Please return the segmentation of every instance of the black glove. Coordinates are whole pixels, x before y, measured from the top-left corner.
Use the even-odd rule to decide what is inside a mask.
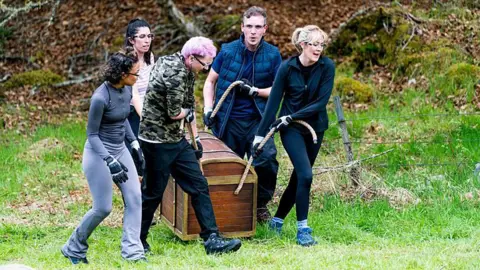
[[[185,121],[188,123],[190,123],[194,121],[195,117],[195,111],[192,107],[192,109],[187,109],[185,110],[189,110],[186,115],[185,117]]]
[[[142,150],[137,140],[136,140],[131,143],[132,155],[133,160],[137,170],[137,174],[140,176],[143,176],[143,174],[145,166],[145,162]]]
[[[276,131],[282,130],[288,126],[292,121],[292,119],[290,115],[286,115],[279,118],[273,123],[272,123],[271,127],[276,129]]]
[[[198,147],[198,150],[195,150],[194,146],[193,148],[193,142],[191,145],[194,150],[197,160],[201,159],[203,155],[203,147],[200,141],[200,139],[198,135],[195,139],[196,142]]]
[[[215,118],[212,118],[210,117],[212,113],[212,109],[206,107],[204,110],[203,119],[205,126],[209,127],[210,128],[214,125],[215,121]]]
[[[117,184],[120,184],[125,182],[129,179],[128,178],[127,174],[128,170],[123,164],[111,156],[108,156],[105,160],[106,163],[110,170],[112,177],[113,182]]]
[[[258,88],[255,87],[251,85],[251,83],[246,79],[241,79],[242,83],[238,85],[237,90],[238,93],[244,96],[250,96],[254,97],[258,95]]]
[[[263,141],[264,137],[260,136],[255,136],[254,140],[252,144],[252,148],[251,152],[254,159],[261,155],[263,151],[263,150],[261,147],[259,150],[259,146],[262,141]]]

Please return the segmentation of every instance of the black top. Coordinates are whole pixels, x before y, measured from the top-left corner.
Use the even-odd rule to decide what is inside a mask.
[[[123,144],[126,137],[129,142],[136,140],[127,118],[130,112],[130,103],[132,96],[132,91],[130,85],[119,89],[114,88],[110,83],[106,82],[97,88],[92,96],[88,115],[87,132],[87,139],[97,153],[104,159],[110,155],[103,143],[104,142],[115,144]]]
[[[287,115],[291,116],[293,120],[303,120],[310,124],[317,133],[328,129],[328,118],[326,110],[326,106],[329,100],[333,88],[335,72],[335,66],[333,61],[326,56],[322,56],[315,64],[308,67],[302,67],[298,57],[291,58],[282,63],[277,74],[269,96],[263,119],[261,121],[257,135],[261,136],[265,136],[275,118],[276,113],[283,97],[282,106],[278,117]]]
[[[319,63],[318,61],[312,65],[308,66],[303,66],[303,65],[300,60],[299,57],[295,57],[296,61],[297,59],[297,64],[299,67],[302,74],[304,78],[304,81],[307,82],[314,67],[316,67]]]

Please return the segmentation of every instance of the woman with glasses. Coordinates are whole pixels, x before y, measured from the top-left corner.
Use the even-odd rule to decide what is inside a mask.
[[[87,140],[84,148],[82,165],[93,199],[93,206],[85,215],[80,223],[61,250],[63,255],[70,260],[72,264],[87,263],[86,255],[88,248],[87,240],[93,231],[110,213],[112,209],[112,181],[121,190],[125,209],[123,224],[123,236],[121,242],[122,249],[121,254],[124,259],[131,261],[145,260],[144,250],[140,240],[140,235],[142,203],[140,185],[132,156],[139,163],[143,163],[143,155],[127,120],[130,110],[129,106],[132,96],[131,87],[137,80],[136,74],[139,70],[138,60],[131,46],[125,52],[113,54],[107,63],[104,70],[105,82],[96,89],[91,99],[87,125]],[[131,156],[124,143],[125,139],[132,145],[133,151]]]
[[[154,34],[151,31],[150,25],[144,20],[139,18],[137,18],[130,21],[127,27],[125,38],[125,46],[132,46],[137,54],[139,60],[140,68],[138,72],[135,76],[138,76],[137,81],[133,86],[133,96],[130,105],[130,112],[128,119],[135,137],[138,137],[138,133],[141,113],[143,107],[144,97],[147,89],[150,73],[154,65],[154,57],[152,51],[152,42],[154,38]],[[143,176],[143,164],[136,164],[138,175]]]
[[[257,147],[271,127],[280,131],[282,143],[294,167],[288,186],[281,198],[278,209],[274,217],[269,221],[269,227],[280,233],[285,218],[295,204],[297,217],[297,243],[303,246],[315,245],[316,241],[311,235],[312,229],[308,227],[307,220],[309,204],[309,195],[313,177],[312,172],[312,167],[318,154],[325,130],[328,128],[328,118],[326,109],[333,87],[335,72],[335,67],[333,61],[322,54],[329,36],[317,26],[309,25],[302,28],[297,28],[292,35],[292,42],[300,54],[284,62],[280,67],[275,79],[265,111],[264,117],[261,122],[253,143],[253,151],[257,157],[262,151]],[[304,120],[317,132],[318,144],[313,144],[310,132],[304,127],[294,123],[290,124],[294,120]],[[283,101],[279,117],[276,121],[275,116],[283,97]]]

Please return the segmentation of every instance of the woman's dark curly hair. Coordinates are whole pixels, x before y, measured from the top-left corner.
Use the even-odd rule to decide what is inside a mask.
[[[149,28],[151,32],[151,28],[150,26],[146,21],[141,18],[137,18],[133,19],[128,23],[125,35],[125,40],[124,45],[125,47],[133,45],[130,42],[130,40],[133,40],[138,31],[138,28],[145,27]],[[150,44],[150,48],[149,49],[144,55],[144,60],[147,65],[151,65],[152,44]]]
[[[124,50],[113,54],[109,59],[107,63],[104,68],[103,72],[104,80],[109,82],[113,84],[116,84],[120,82],[123,74],[129,73],[132,68],[138,61],[138,59],[133,47],[126,47]]]

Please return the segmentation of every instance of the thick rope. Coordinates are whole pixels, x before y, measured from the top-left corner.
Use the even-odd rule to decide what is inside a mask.
[[[247,165],[237,188],[233,194],[238,195],[242,188],[247,176],[251,166],[253,162],[253,152],[249,159]],[[306,122],[302,120],[294,120],[291,122],[300,124],[307,128],[311,133],[313,140],[313,141],[316,145],[318,139],[316,134],[312,127]],[[264,138],[260,143],[258,147],[258,149],[262,149],[268,140],[272,137],[276,130],[275,128],[271,128],[270,130]]]
[[[210,117],[211,118],[213,118],[218,112],[221,106],[228,95],[233,88],[242,83],[244,82],[240,81],[235,81],[227,88],[217,104],[212,113]]]

